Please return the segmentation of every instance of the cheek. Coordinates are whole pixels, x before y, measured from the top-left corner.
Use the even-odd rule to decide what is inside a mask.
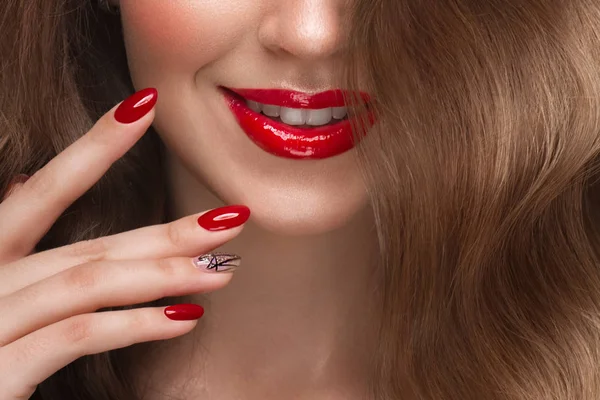
[[[152,66],[147,68],[168,67],[171,72],[197,70],[202,66],[228,52],[239,40],[250,21],[248,10],[251,0],[226,1],[222,0],[137,0],[133,1],[121,0],[121,13],[126,46],[131,66],[136,70],[142,68],[141,64]]]

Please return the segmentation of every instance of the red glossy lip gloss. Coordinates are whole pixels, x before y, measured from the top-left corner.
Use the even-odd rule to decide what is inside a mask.
[[[246,105],[246,100],[252,100],[260,103],[300,109],[317,109],[345,106],[343,91],[339,90],[328,91],[311,95],[299,92],[275,89],[227,89],[223,91],[227,103],[242,128],[252,141],[265,151],[277,156],[295,159],[321,159],[335,156],[343,153],[354,147],[355,141],[352,132],[352,121],[347,119],[328,125],[307,128],[288,125],[274,120],[258,112],[252,110]],[[370,100],[369,95],[365,93],[360,93],[360,98],[367,104]],[[368,120],[370,126],[374,124],[375,120],[373,113],[369,111]]]
[[[246,99],[265,104],[269,104],[293,108],[302,108],[319,109],[331,107],[341,107],[346,106],[344,95],[349,96],[353,93],[348,91],[338,90],[331,90],[310,95],[305,93],[295,91],[275,89],[234,89],[228,89]],[[364,103],[370,103],[370,96],[366,93],[362,92],[358,94]]]

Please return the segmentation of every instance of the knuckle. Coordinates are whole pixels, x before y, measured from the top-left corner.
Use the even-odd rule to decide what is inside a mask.
[[[90,315],[80,315],[75,317],[72,317],[64,321],[64,326],[61,333],[66,342],[72,344],[81,344],[89,341],[92,337],[94,333],[93,317]]]
[[[70,290],[74,290],[85,293],[98,286],[102,279],[102,268],[97,264],[92,263],[90,264],[86,264],[72,268],[63,272],[65,286]]]
[[[96,238],[98,239],[80,241],[69,245],[64,248],[67,255],[83,260],[85,262],[99,261],[105,258],[107,251],[107,246],[105,238]]]
[[[148,327],[152,326],[152,321],[149,317],[148,313],[144,312],[145,310],[138,309],[133,312],[131,317],[128,321],[127,325],[131,332],[138,332],[143,331],[148,329]]]
[[[159,271],[166,281],[173,280],[171,279],[175,278],[180,275],[181,268],[179,262],[174,258],[166,258],[157,260],[157,267]]]
[[[184,247],[186,243],[186,237],[185,233],[181,228],[180,224],[175,223],[171,223],[166,225],[166,232],[168,241],[176,248]]]

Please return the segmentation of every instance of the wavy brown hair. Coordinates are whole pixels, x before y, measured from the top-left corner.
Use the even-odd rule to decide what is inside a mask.
[[[372,381],[374,399],[431,400],[596,400],[600,398],[600,197],[598,186],[600,139],[600,4],[595,0],[356,0],[347,74],[349,88],[367,84],[377,100],[378,126],[357,148],[369,184],[381,248],[383,313],[380,346]],[[3,0],[0,6],[0,187],[5,188],[13,174],[34,172],[91,127],[100,115],[133,91],[128,73],[119,17],[100,12],[91,0]],[[164,199],[155,199],[164,183],[151,177],[159,176],[162,146],[152,130],[88,193],[67,211],[38,247],[44,249],[164,220]],[[41,399],[131,400],[137,397],[126,376],[127,361],[118,351],[80,359],[41,384],[36,395]],[[127,208],[132,201],[145,207]]]

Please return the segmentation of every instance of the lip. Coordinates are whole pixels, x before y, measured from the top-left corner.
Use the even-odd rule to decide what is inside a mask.
[[[241,127],[250,139],[258,146],[267,152],[276,156],[294,159],[322,159],[332,157],[343,153],[353,148],[357,141],[353,135],[352,129],[353,119],[345,119],[333,124],[311,128],[301,128],[288,125],[274,120],[258,112],[252,110],[246,105],[246,100],[251,100],[266,104],[302,109],[315,109],[347,106],[343,98],[353,93],[340,90],[333,90],[310,95],[302,92],[276,89],[236,89],[221,87],[222,91],[229,107]],[[370,128],[374,124],[375,120],[373,113],[369,110],[366,119]],[[359,96],[367,105],[371,97],[366,93],[360,92]]]
[[[228,88],[228,89],[246,99],[255,101],[261,103],[293,108],[318,109],[333,107],[340,107],[347,106],[343,96],[351,96],[353,92],[341,90],[331,90],[314,94],[309,94],[296,91],[276,89],[242,89]],[[359,95],[365,104],[370,102],[370,95],[360,91]]]

